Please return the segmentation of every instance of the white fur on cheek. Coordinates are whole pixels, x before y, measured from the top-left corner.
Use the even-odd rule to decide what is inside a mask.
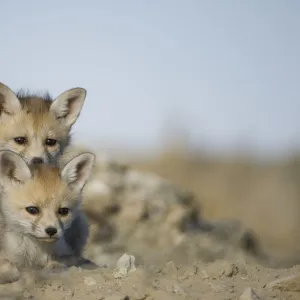
[[[29,233],[31,232],[32,224],[29,220],[24,219],[20,213],[9,203],[6,201],[2,201],[2,206],[3,214],[5,215],[5,219],[8,224],[19,232],[22,233]]]

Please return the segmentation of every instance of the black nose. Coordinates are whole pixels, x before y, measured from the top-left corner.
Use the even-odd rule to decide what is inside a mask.
[[[34,157],[32,160],[32,164],[41,164],[45,161],[40,157]]]
[[[53,227],[49,227],[45,229],[45,231],[50,237],[56,234],[57,233],[57,229]]]

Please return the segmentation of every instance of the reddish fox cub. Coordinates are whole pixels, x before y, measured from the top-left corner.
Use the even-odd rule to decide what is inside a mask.
[[[81,197],[82,191],[90,176],[94,166],[95,156],[91,153],[82,153],[73,158],[62,168],[49,164],[37,164],[29,165],[20,155],[8,150],[1,150],[0,155],[0,183],[1,187],[0,216],[0,269],[5,268],[6,272],[0,272],[0,282],[16,281],[20,270],[24,268],[50,269],[59,266],[63,266],[64,260],[60,258],[60,253],[65,253],[64,247],[67,247],[64,236],[75,218],[80,219],[81,213]]]
[[[47,95],[37,95],[20,92],[16,94],[8,87],[0,82],[0,147],[3,149],[9,149],[19,154],[30,164],[36,164],[56,162],[59,156],[63,154],[64,150],[70,143],[70,132],[73,125],[79,117],[86,95],[86,90],[81,88],[74,88],[66,91],[53,100]]]

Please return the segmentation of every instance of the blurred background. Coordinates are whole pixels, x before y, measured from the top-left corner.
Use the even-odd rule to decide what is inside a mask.
[[[299,89],[300,67],[300,2],[272,0],[232,1],[180,1],[174,0],[128,1],[29,1],[3,0],[1,4],[0,35],[0,80],[14,90],[24,88],[39,91],[48,90],[53,97],[70,88],[78,86],[88,89],[87,99],[80,117],[73,130],[75,142],[100,152],[129,161],[138,169],[152,171],[193,192],[201,203],[203,215],[207,218],[237,218],[255,230],[263,239],[269,238],[269,247],[300,252],[299,238],[300,212],[300,110]]]

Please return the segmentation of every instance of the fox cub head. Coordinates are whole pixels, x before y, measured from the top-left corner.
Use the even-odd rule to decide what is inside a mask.
[[[80,211],[81,203],[81,195],[83,188],[87,182],[94,166],[95,156],[91,153],[82,153],[71,160],[61,169],[54,165],[48,164],[28,165],[22,157],[11,151],[3,149],[0,153],[0,182],[2,191],[1,202],[1,212],[7,229],[21,234],[29,236],[41,242],[54,242],[58,240],[70,226],[73,220]]]
[[[59,156],[70,143],[70,132],[73,125],[79,117],[86,95],[86,90],[79,88],[74,88],[66,91],[53,100],[48,95],[44,96],[32,95],[21,92],[16,94],[4,84],[0,83],[0,148],[11,150],[19,154],[30,164],[38,164],[42,163],[55,162]]]

